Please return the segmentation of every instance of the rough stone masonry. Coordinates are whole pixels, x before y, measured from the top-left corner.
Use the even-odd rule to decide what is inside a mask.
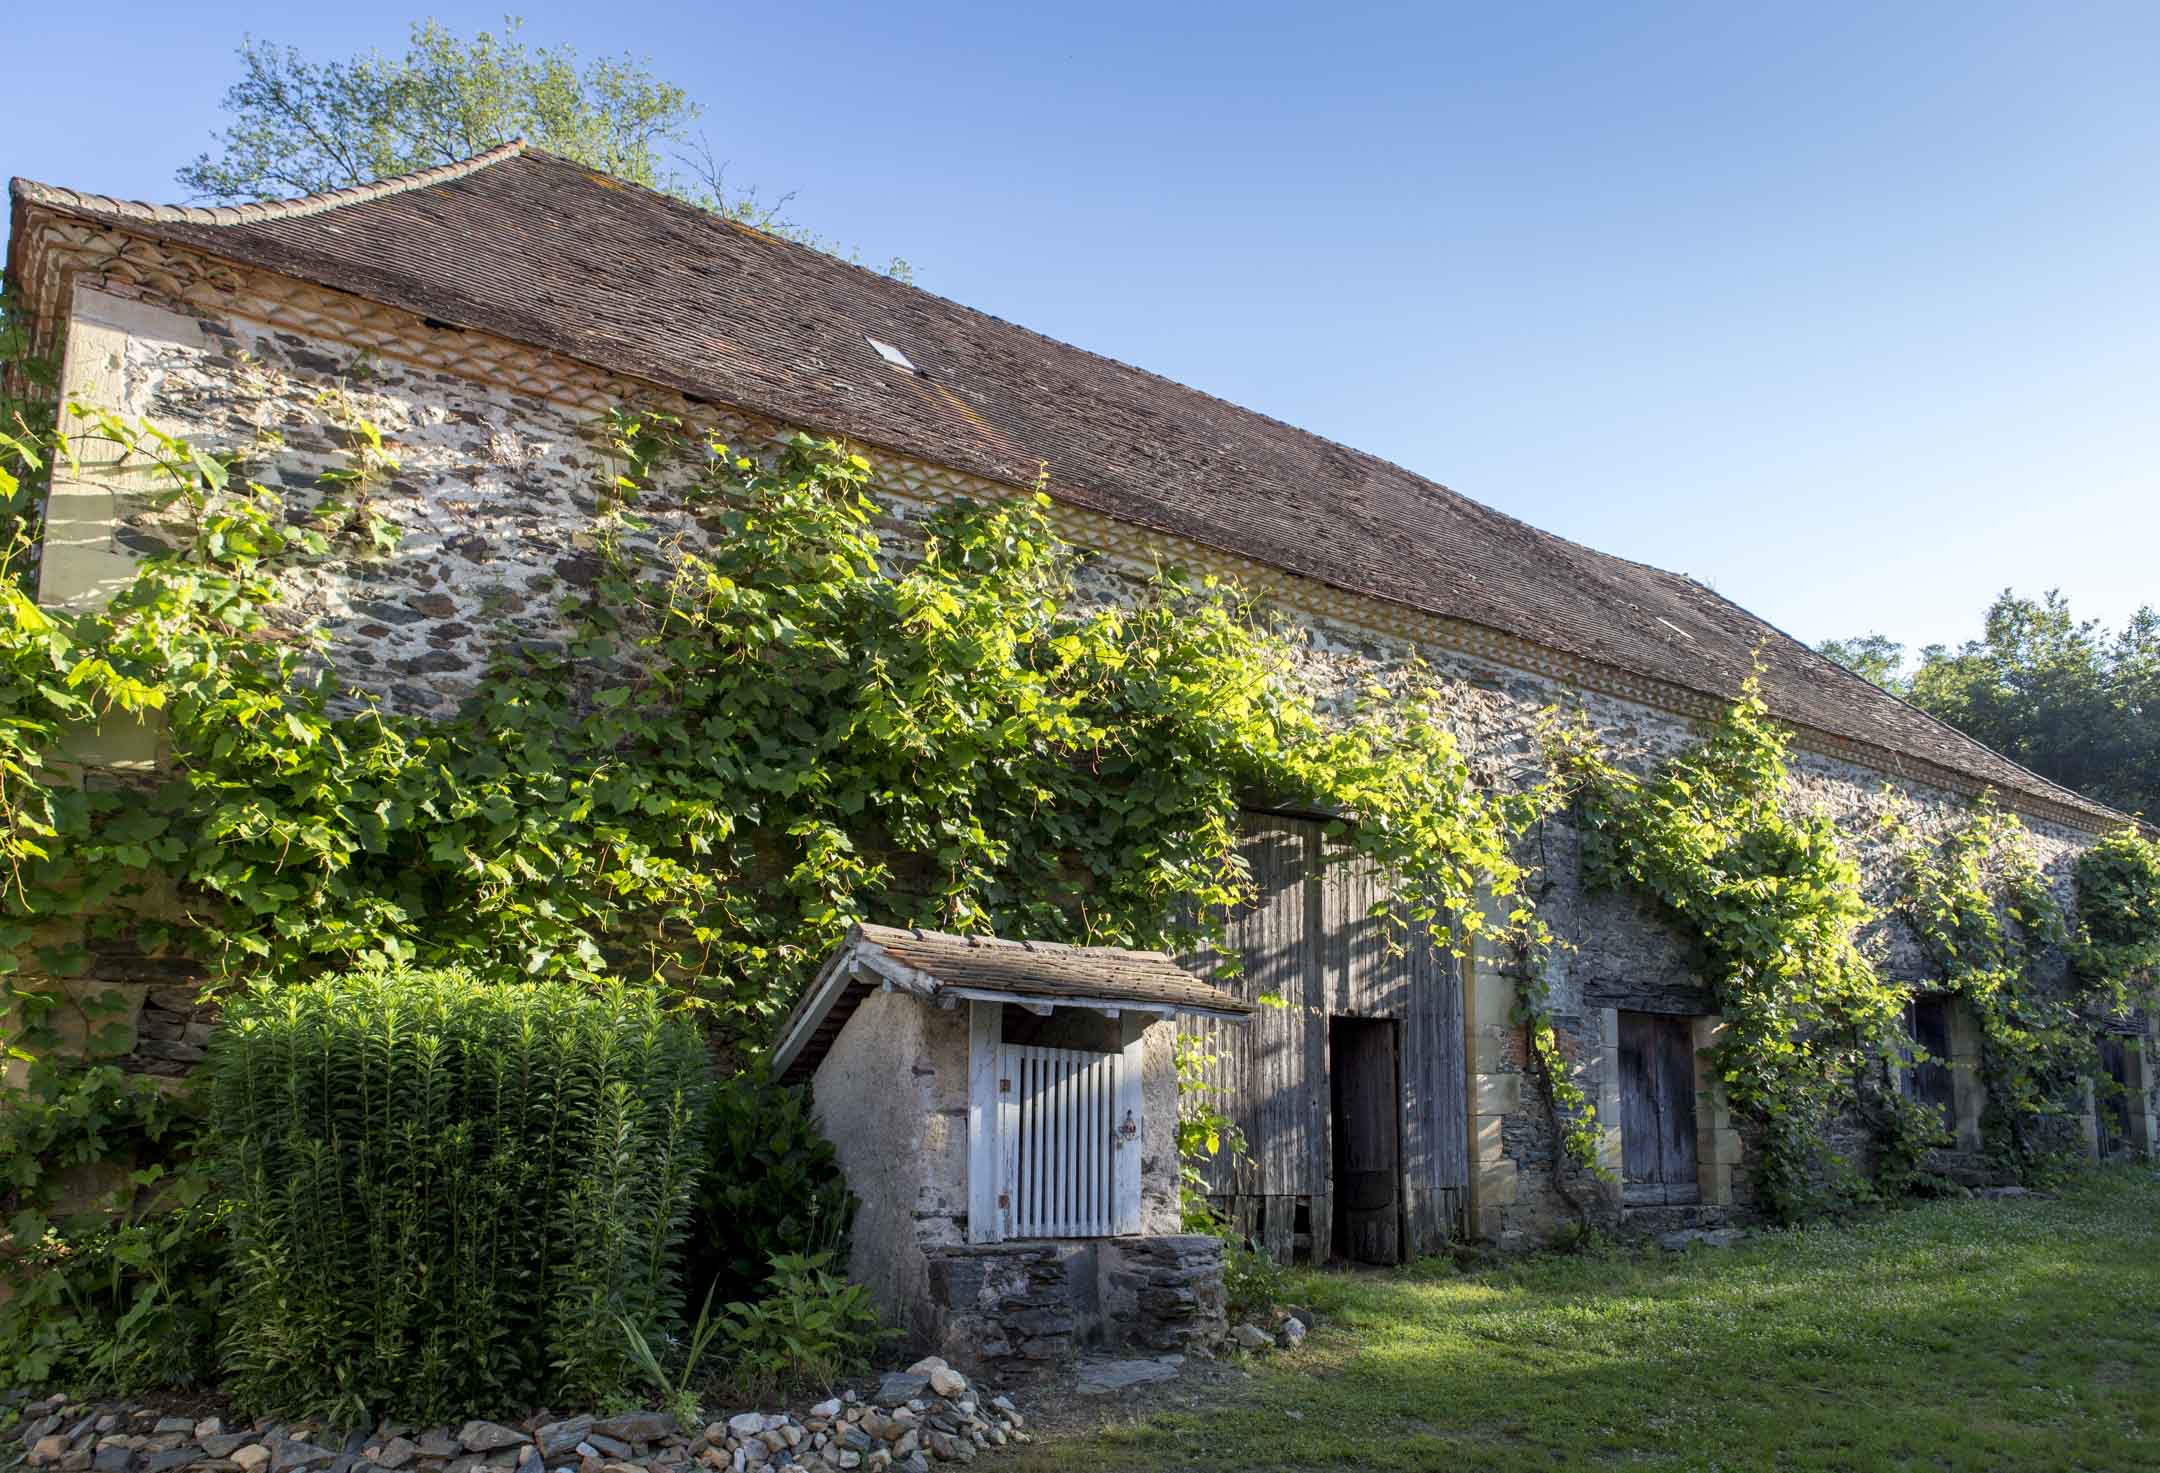
[[[605,464],[592,432],[600,404],[636,395],[749,444],[776,429],[754,415],[702,404],[525,344],[464,330],[106,224],[49,226],[21,249],[67,265],[68,291],[46,293],[63,310],[68,392],[219,449],[248,453],[251,473],[304,505],[348,448],[344,425],[362,418],[382,428],[399,466],[372,504],[404,534],[393,556],[308,570],[291,578],[282,617],[330,635],[330,658],[350,685],[400,712],[444,714],[478,690],[492,648],[560,639],[559,596],[592,576],[591,526]],[[1302,642],[1301,678],[1338,703],[1369,682],[1399,683],[1417,666],[1447,683],[1450,718],[1488,781],[1519,782],[1535,773],[1537,718],[1550,707],[1583,711],[1625,760],[1646,767],[1694,739],[1701,710],[1649,680],[1592,678],[1576,663],[1298,580],[1175,536],[1063,508],[1073,538],[1101,554],[1087,572],[1091,596],[1125,601],[1157,560],[1246,579],[1295,625]],[[1627,1009],[1697,1015],[1706,1042],[1716,1029],[1687,944],[1641,903],[1584,889],[1577,835],[1556,819],[1538,835],[1542,912],[1565,945],[1552,954],[1549,984],[1564,1051],[1607,1125],[1607,1159],[1617,1161],[1617,1017]],[[1574,1217],[1560,1186],[1556,1143],[1527,1068],[1504,958],[1477,953],[1463,983],[1471,1151],[1464,1230],[1508,1246],[1537,1243]],[[1936,836],[1968,810],[1975,787],[1945,772],[1803,733],[1796,767],[1804,806],[1832,817],[1856,849],[1874,899],[1890,893],[1895,858],[1872,836],[1890,804],[1908,809],[1915,833]],[[156,514],[123,482],[62,483],[49,513],[43,598],[64,603],[100,596],[160,534]],[[122,943],[108,947],[70,991],[117,997],[138,1067],[167,1072],[194,1059],[210,1021],[181,1000],[186,981]],[[1703,1079],[1704,1216],[1746,1212],[1752,1201],[1753,1144],[1721,1114],[1716,1080]],[[878,483],[900,556],[923,505],[949,493],[997,494],[1001,487],[937,465],[881,453]],[[2106,822],[2017,794],[2050,877],[2067,897],[2071,862]],[[79,753],[93,781],[137,781],[157,767],[155,732],[96,733]],[[1887,920],[1876,938],[1889,976],[1925,981],[1916,941]],[[1619,1204],[1595,1182],[1576,1182],[1610,1219]]]

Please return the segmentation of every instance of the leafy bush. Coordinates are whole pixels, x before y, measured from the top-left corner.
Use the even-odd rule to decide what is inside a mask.
[[[1281,1302],[1288,1294],[1289,1271],[1266,1252],[1241,1242],[1226,1240],[1224,1248],[1224,1284],[1230,1310],[1235,1314],[1249,1317],[1263,1314]]]
[[[838,1377],[867,1369],[877,1348],[896,1333],[883,1325],[865,1289],[833,1271],[830,1251],[811,1254],[776,1254],[770,1261],[770,1272],[753,1302],[730,1302],[724,1330],[736,1380],[758,1400],[777,1389],[804,1386],[827,1390]]]
[[[775,1255],[804,1255],[824,1250],[841,1259],[856,1203],[842,1178],[833,1146],[817,1129],[806,1089],[773,1083],[762,1071],[748,1071],[723,1080],[713,1090],[706,1113],[705,1162],[690,1239],[686,1276],[693,1296],[715,1295],[720,1302],[752,1297],[768,1277]]]
[[[248,993],[232,1002],[213,1052],[212,1148],[233,1206],[229,1227],[235,1289],[224,1359],[236,1394],[249,1404],[355,1420],[378,1413],[425,1421],[493,1407],[602,1402],[623,1388],[634,1370],[620,1320],[651,1330],[678,1320],[677,1253],[687,1219],[706,1091],[701,1034],[648,991],[551,983],[485,986],[463,972],[379,970]]]
[[[26,1086],[0,1097],[0,1214],[11,1240],[0,1264],[0,1385],[66,1384],[75,1389],[117,1394],[205,1380],[214,1369],[214,1339],[223,1298],[218,1233],[221,1210],[202,1171],[184,1163],[128,1169],[138,1159],[185,1163],[198,1119],[191,1101],[109,1065],[65,1066],[42,1061],[32,1066]]]

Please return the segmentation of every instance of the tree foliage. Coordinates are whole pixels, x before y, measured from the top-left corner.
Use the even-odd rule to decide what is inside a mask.
[[[1955,649],[1927,646],[1911,673],[1904,673],[1904,647],[1880,634],[1824,644],[1822,652],[1967,734],[2057,783],[2130,813],[2160,813],[2160,612],[2141,608],[2119,632],[2110,633],[2096,621],[2078,620],[2059,590],[2034,601],[2005,590],[1987,610],[1983,635]]]
[[[630,55],[586,60],[568,45],[533,46],[523,38],[521,20],[508,18],[500,34],[482,31],[467,41],[434,19],[414,22],[402,56],[373,50],[326,61],[250,37],[237,50],[243,73],[223,98],[231,122],[215,136],[217,145],[177,171],[178,182],[199,198],[227,202],[338,189],[461,160],[517,139],[602,172],[668,193],[740,223],[820,250],[853,256],[783,216],[787,199],[763,200],[756,189],[733,189],[697,127],[703,108],[680,86],[657,77],[645,60]],[[898,258],[886,270],[906,280],[912,271]]]

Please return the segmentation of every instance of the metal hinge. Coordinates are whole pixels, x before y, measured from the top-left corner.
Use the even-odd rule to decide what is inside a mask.
[[[1001,1078],[999,1081],[999,1093],[1011,1093],[1012,1083],[1009,1078]]]
[[[1008,1193],[999,1193],[997,1200],[997,1205],[999,1209],[1008,1209],[1010,1205]]]

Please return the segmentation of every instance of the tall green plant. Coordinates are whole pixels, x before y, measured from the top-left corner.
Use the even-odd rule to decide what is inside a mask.
[[[1699,743],[1645,777],[1611,763],[1586,725],[1553,728],[1548,749],[1580,805],[1585,875],[1592,884],[1635,886],[1647,893],[1697,942],[1725,1030],[1714,1059],[1733,1106],[1760,1125],[1763,1141],[1762,1195],[1773,1212],[1790,1219],[1808,1212],[1843,1164],[1827,1145],[1827,1127],[1867,1057],[1901,1037],[1902,992],[1880,980],[1855,935],[1870,915],[1858,874],[1829,819],[1792,812],[1785,732],[1771,718],[1752,677],[1740,697]]]
[[[819,1130],[811,1111],[807,1087],[779,1085],[755,1067],[720,1081],[713,1090],[706,1116],[704,1157],[687,1251],[687,1276],[693,1296],[716,1294],[720,1303],[750,1297],[769,1273],[774,1256],[832,1252],[844,1262],[848,1230],[857,1204],[842,1175],[834,1147]]]
[[[380,1414],[436,1419],[460,1410],[602,1400],[622,1389],[632,1364],[620,1324],[671,1326],[681,1311],[676,1264],[688,1214],[704,1100],[704,1053],[694,1025],[667,1013],[651,991],[547,983],[489,986],[463,973],[382,970],[238,994],[214,1047],[211,1142],[232,1209],[233,1316],[224,1356],[237,1394],[253,1405],[352,1418]]]

